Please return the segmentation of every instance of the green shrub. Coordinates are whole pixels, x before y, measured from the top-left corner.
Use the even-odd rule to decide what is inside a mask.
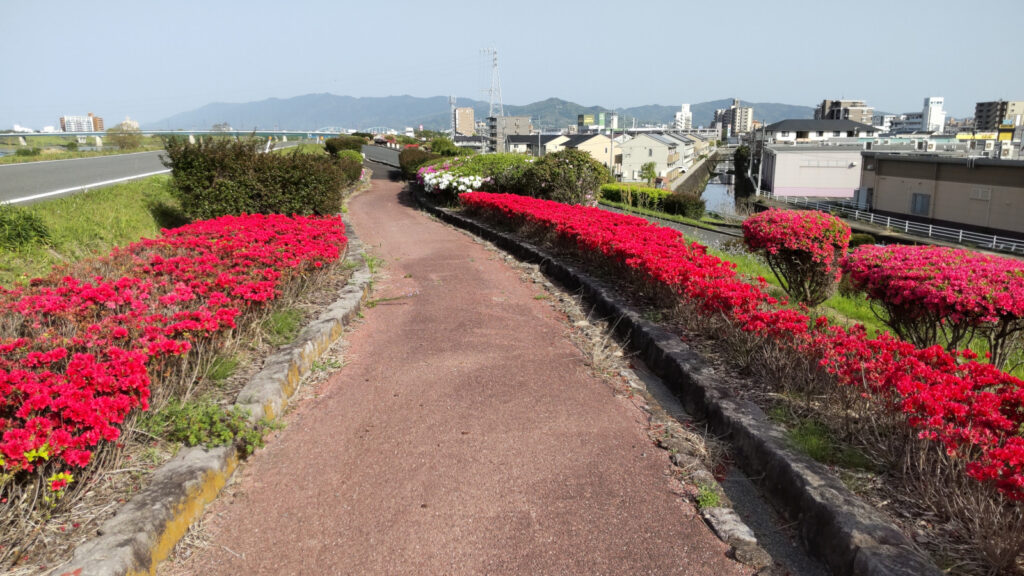
[[[356,136],[345,135],[327,139],[324,144],[325,148],[329,155],[336,156],[343,150],[351,150],[361,153],[363,146],[367,144],[367,139]]]
[[[531,157],[520,154],[506,153],[478,155],[460,160],[458,166],[452,171],[459,176],[478,176],[487,180],[482,188],[488,192],[528,195],[525,177],[527,172],[533,161]]]
[[[858,246],[865,245],[871,245],[876,243],[875,237],[867,233],[852,233],[850,239],[849,244],[849,248],[852,249]]]
[[[242,456],[248,456],[256,448],[263,446],[263,436],[266,427],[262,424],[252,429],[248,423],[248,413],[239,407],[224,408],[207,398],[185,402],[172,398],[163,408],[143,415],[139,424],[144,431],[172,442],[179,442],[187,446],[198,446],[213,447],[234,444]]]
[[[24,157],[35,156],[39,156],[41,153],[41,149],[37,147],[30,148],[19,148],[15,151],[15,155]]]
[[[721,506],[721,499],[718,493],[713,488],[703,484],[698,484],[698,493],[696,499],[698,509],[702,510]]]
[[[177,137],[168,139],[164,164],[172,170],[172,187],[184,213],[191,219],[208,219],[230,214],[252,213],[311,214],[324,215],[339,213],[341,206],[343,187],[354,181],[346,172],[344,163],[333,157],[308,154],[261,154],[263,142],[258,140],[243,140],[205,139],[195,145]]]
[[[571,204],[590,204],[596,202],[600,186],[610,181],[609,170],[589,154],[580,150],[565,149],[544,156],[531,164],[524,177],[526,191],[531,196]]]
[[[46,244],[50,242],[50,233],[43,219],[38,215],[25,209],[7,204],[0,204],[0,248],[7,250],[15,250],[33,243]]]
[[[612,183],[601,186],[601,195],[604,199],[615,202],[628,204],[637,207],[660,211],[665,211],[663,203],[666,198],[672,195],[672,191],[633,185]]]
[[[705,200],[695,195],[687,193],[674,193],[663,199],[663,211],[670,214],[674,214],[693,219],[700,219],[704,214],[706,207]]]
[[[67,151],[72,152],[77,151],[79,147],[78,142],[76,141],[68,141],[64,146]]]
[[[415,178],[417,169],[422,165],[429,161],[441,158],[439,155],[417,148],[406,148],[399,152],[399,162],[402,175],[407,180]]]
[[[350,150],[341,150],[338,155],[338,161],[348,179],[353,182],[357,180],[361,177],[363,165],[363,156],[361,152]]]

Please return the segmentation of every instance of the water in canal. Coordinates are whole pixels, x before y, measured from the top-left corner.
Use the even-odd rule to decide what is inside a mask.
[[[707,212],[713,212],[724,217],[732,219],[744,219],[750,212],[749,204],[750,197],[737,196],[734,184],[735,176],[726,172],[733,170],[733,163],[731,161],[721,163],[717,166],[718,174],[710,179],[701,195],[705,202]]]

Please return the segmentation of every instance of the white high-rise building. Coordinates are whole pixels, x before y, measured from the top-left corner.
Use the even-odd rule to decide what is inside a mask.
[[[943,132],[946,122],[946,113],[943,109],[944,101],[943,97],[929,97],[924,99],[924,104],[922,114],[922,128],[927,131],[932,132]]]
[[[690,108],[690,104],[681,104],[681,112],[676,112],[674,116],[674,128],[677,130],[692,130],[692,114]]]

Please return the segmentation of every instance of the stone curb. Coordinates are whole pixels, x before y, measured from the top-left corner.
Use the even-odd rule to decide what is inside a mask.
[[[50,572],[62,576],[119,576],[141,574],[155,574],[157,565],[168,556],[194,520],[200,517],[206,505],[216,497],[236,468],[239,460],[235,448],[229,446],[210,449],[196,447],[183,449],[173,458],[159,468],[145,488],[117,511],[115,515],[100,526],[97,537],[82,544],[76,548],[70,561]],[[348,221],[344,217],[348,242],[346,260],[358,264],[337,301],[332,304],[299,334],[294,343],[269,357],[262,369],[239,394],[235,405],[251,410],[250,422],[255,423],[263,418],[274,419],[282,413],[303,376],[308,373],[314,360],[335,342],[359,310],[372,276],[365,261],[365,250]]]
[[[646,365],[664,381],[682,401],[687,411],[708,421],[715,431],[729,437],[739,463],[750,476],[762,476],[761,486],[776,508],[788,518],[799,523],[799,534],[806,549],[825,563],[837,575],[873,576],[894,575],[938,576],[942,573],[929,558],[918,552],[909,539],[873,508],[857,498],[823,465],[789,449],[782,429],[770,422],[758,405],[730,396],[727,388],[698,354],[672,334],[644,318],[636,309],[619,301],[615,291],[600,281],[571,266],[562,263],[540,248],[451,211],[430,205],[417,194],[417,200],[424,209],[445,222],[465,229],[491,242],[521,259],[538,264],[544,273],[556,279],[571,290],[579,290],[595,307],[595,313],[618,319],[613,328],[638,351]]]

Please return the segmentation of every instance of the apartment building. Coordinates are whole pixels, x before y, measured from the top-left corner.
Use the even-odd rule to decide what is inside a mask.
[[[690,130],[693,128],[692,117],[692,113],[690,108],[690,104],[682,104],[680,112],[676,112],[674,116],[673,128],[676,130]]]
[[[531,117],[527,116],[503,116],[499,117],[487,117],[487,152],[506,152],[506,137],[512,135],[528,135],[532,133],[532,128]]]
[[[1024,101],[1010,101],[998,100],[987,102],[980,102],[976,103],[974,123],[974,130],[996,131],[1000,125],[1007,124],[1014,126],[1024,125]]]
[[[456,135],[471,136],[475,135],[475,130],[474,109],[470,107],[460,107],[453,110],[453,121],[454,131]]]
[[[726,109],[719,109],[715,111],[714,118],[714,123],[723,127],[728,128],[729,134],[736,135],[751,132],[753,124],[753,108],[740,106],[740,100],[734,99],[731,107]]]
[[[60,132],[102,132],[104,129],[104,123],[102,118],[97,116],[90,112],[87,116],[81,116],[67,115],[59,117]]]
[[[814,119],[821,120],[849,120],[863,124],[872,124],[874,112],[874,109],[866,104],[864,100],[833,100],[825,99],[816,109],[814,115]]]

